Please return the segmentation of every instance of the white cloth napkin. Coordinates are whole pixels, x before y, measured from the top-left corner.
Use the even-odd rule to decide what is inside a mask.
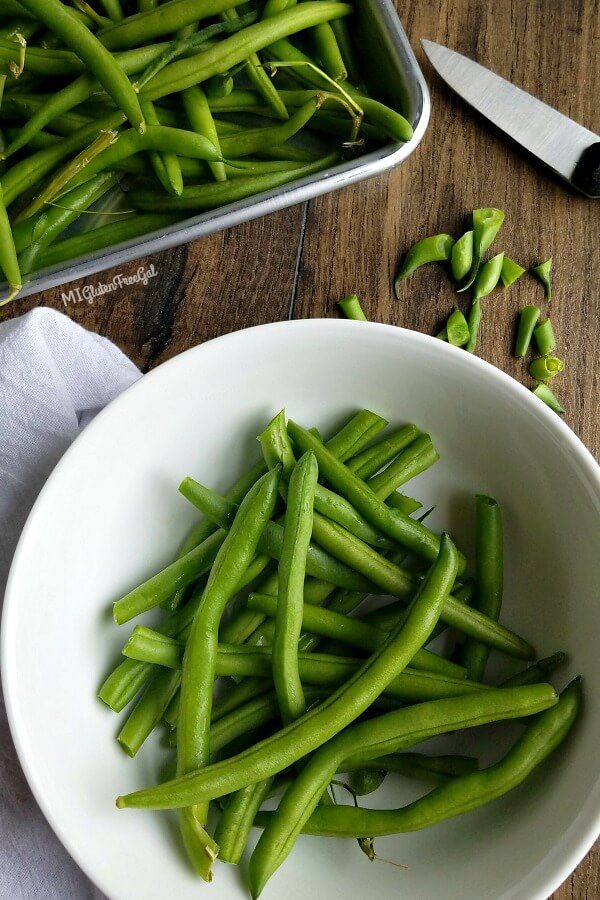
[[[66,449],[99,410],[140,377],[140,372],[120,350],[106,339],[85,330],[57,311],[41,308],[0,325],[0,596],[3,596],[11,560],[22,528],[35,499],[51,471]],[[17,759],[9,731],[2,697],[0,712],[0,897],[15,900],[100,900],[103,896],[77,867],[50,829],[29,790]]]

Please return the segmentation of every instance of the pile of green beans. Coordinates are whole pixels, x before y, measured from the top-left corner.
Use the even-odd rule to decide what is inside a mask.
[[[171,226],[192,215],[265,193],[331,168],[341,160],[391,142],[409,141],[413,130],[403,114],[366,94],[351,4],[337,0],[274,0],[265,4],[255,0],[115,0],[81,4],[82,12],[65,0],[4,0],[0,5],[0,104],[3,116],[2,152],[0,156],[0,271],[8,285],[0,304],[9,302],[33,273]],[[101,198],[109,192],[113,221],[101,218]],[[51,217],[56,206],[69,215]],[[87,226],[96,217],[96,228]]]
[[[528,270],[502,252],[484,261],[485,256],[501,228],[505,217],[503,211],[492,207],[473,210],[469,229],[457,239],[445,232],[422,238],[406,252],[394,281],[395,295],[400,300],[403,281],[420,267],[433,262],[447,263],[452,279],[458,283],[458,295],[471,288],[473,298],[466,316],[457,306],[449,315],[445,325],[437,334],[437,338],[471,353],[475,352],[483,311],[482,299],[489,296],[501,283],[507,289]],[[564,410],[547,383],[564,369],[564,362],[553,354],[556,349],[556,341],[551,321],[547,318],[538,324],[540,309],[533,305],[526,305],[520,312],[513,355],[519,358],[525,358],[533,338],[539,354],[529,365],[529,372],[536,382],[532,389],[533,393],[555,412],[564,414]],[[552,256],[545,261],[531,267],[529,271],[543,285],[545,300],[552,300]],[[351,294],[337,302],[346,319],[367,320],[357,295]]]
[[[153,732],[166,727],[166,745],[177,753],[174,778],[117,799],[117,807],[178,809],[182,841],[197,875],[210,882],[216,858],[235,865],[243,859],[253,825],[264,829],[249,862],[249,893],[256,898],[293,848],[300,832],[357,838],[362,851],[374,859],[373,837],[425,827],[492,801],[516,786],[564,740],[580,708],[581,687],[577,679],[559,696],[546,679],[567,659],[562,651],[534,662],[498,685],[484,679],[491,649],[522,660],[536,660],[532,645],[500,623],[504,573],[504,547],[501,506],[492,496],[476,495],[474,577],[468,577],[469,563],[448,534],[438,534],[410,516],[421,506],[397,490],[434,464],[438,457],[430,436],[411,423],[386,431],[388,420],[368,410],[359,410],[329,439],[288,419],[282,409],[258,436],[263,455],[222,496],[188,476],[180,486],[181,495],[203,514],[182,543],[174,562],[114,603],[114,618],[120,624],[161,605],[165,617],[152,627],[137,623],[125,644],[122,660],[101,686],[99,698],[118,713],[132,703],[116,739],[125,753],[134,758]],[[505,758],[480,772],[476,758],[458,756],[430,757],[418,747],[431,737],[510,718],[527,728]],[[400,810],[364,809],[358,798],[377,791],[392,776],[433,783],[432,792]],[[338,773],[348,773],[355,806],[340,805],[327,794]],[[425,647],[450,624],[459,631],[457,647],[445,638],[449,657]],[[373,611],[360,607],[371,593],[390,593],[395,601]],[[220,801],[214,837],[207,830],[209,806]],[[347,298],[347,310],[361,319],[358,298]],[[264,801],[279,797],[275,812],[262,812]]]

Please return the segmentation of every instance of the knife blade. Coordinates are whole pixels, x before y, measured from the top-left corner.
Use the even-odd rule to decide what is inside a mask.
[[[590,197],[600,197],[600,140],[599,136],[520,88],[476,62],[448,48],[428,40],[421,40],[423,48],[433,67],[445,82],[464,100],[494,125],[540,160],[579,191]]]

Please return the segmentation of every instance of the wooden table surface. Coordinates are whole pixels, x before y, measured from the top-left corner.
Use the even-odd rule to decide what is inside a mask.
[[[369,318],[434,334],[452,307],[456,295],[441,268],[430,267],[403,284],[399,301],[392,296],[391,280],[402,252],[420,237],[441,231],[460,233],[465,215],[475,206],[498,206],[507,212],[500,243],[508,254],[528,266],[553,255],[555,296],[551,304],[552,318],[566,371],[555,387],[566,410],[566,420],[598,458],[600,451],[599,381],[600,367],[600,204],[576,195],[502,139],[450,94],[431,70],[418,44],[422,36],[441,42],[480,61],[600,134],[600,4],[591,0],[397,0],[399,13],[433,93],[431,122],[421,146],[394,172],[152,257],[158,273],[145,287],[127,288],[88,303],[63,305],[60,288],[13,304],[14,316],[42,303],[63,310],[77,322],[112,339],[145,371],[198,343],[230,331],[275,320],[336,315],[335,300],[345,293],[358,292]],[[541,303],[542,289],[528,276],[508,290],[497,292],[487,301],[479,348],[480,355],[529,385],[528,367],[510,356],[516,312],[526,303]],[[600,848],[598,844],[553,898],[600,898]],[[86,283],[108,282],[117,271],[96,276]],[[131,263],[118,271],[131,275],[141,263]]]

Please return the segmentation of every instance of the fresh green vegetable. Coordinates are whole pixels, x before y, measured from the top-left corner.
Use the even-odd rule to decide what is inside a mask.
[[[538,307],[529,305],[524,307],[520,313],[517,333],[515,345],[515,356],[518,358],[524,358],[529,348],[535,327],[540,315],[540,310]]]
[[[367,321],[367,317],[362,309],[359,297],[355,294],[351,294],[338,301],[338,305],[346,318],[358,320]]]
[[[446,330],[446,338],[451,345],[458,347],[462,347],[468,342],[470,335],[467,321],[463,313],[456,308],[450,315],[447,321]]]
[[[551,321],[548,317],[535,327],[533,334],[539,353],[543,356],[548,356],[556,350],[556,341]]]
[[[454,240],[451,235],[442,233],[425,238],[413,245],[406,254],[395,278],[394,284],[397,295],[400,282],[413,273],[416,269],[425,264],[450,260]]]
[[[540,383],[533,389],[533,393],[547,405],[556,412],[563,415],[565,411],[556,397],[548,385],[544,383]]]
[[[551,278],[552,260],[552,256],[550,258],[536,266],[532,270],[533,272],[542,284],[544,288],[546,300],[552,300],[552,282]]]
[[[518,263],[505,255],[503,261],[501,272],[501,279],[504,287],[508,287],[523,275],[526,270]]]
[[[544,382],[550,380],[558,374],[562,372],[564,368],[564,364],[562,360],[553,356],[546,356],[534,359],[530,365],[529,370],[532,377],[539,381]]]

